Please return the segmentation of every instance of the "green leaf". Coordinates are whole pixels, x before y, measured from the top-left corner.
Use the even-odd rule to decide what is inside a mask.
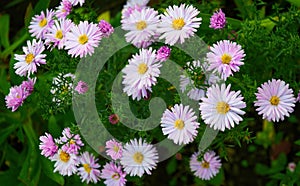
[[[64,183],[65,181],[63,176],[57,173],[55,173],[53,172],[54,168],[54,163],[42,156],[41,158],[42,166],[42,170],[45,174],[46,175],[51,179],[56,182],[60,185],[64,185]]]
[[[300,139],[294,142],[296,145],[300,145]]]
[[[0,134],[0,144],[2,144],[13,131],[15,131],[18,126],[19,125],[13,124],[12,124],[7,127],[3,129],[1,129]]]
[[[220,169],[220,172],[214,177],[210,180],[208,182],[213,185],[221,185],[223,182],[224,177],[224,173],[223,169]]]
[[[260,175],[268,175],[270,170],[268,169],[270,168],[265,165],[258,163],[257,163],[255,167],[255,172]]]
[[[300,0],[286,0],[289,2],[294,5],[298,7],[300,7]]]
[[[270,176],[271,178],[280,180],[285,179],[286,175],[281,173],[277,173],[275,174]]]
[[[54,115],[52,115],[49,117],[48,124],[48,128],[50,135],[51,133],[53,137],[59,137],[61,134],[61,128],[57,123],[57,121]]]
[[[31,3],[30,2],[28,6],[27,6],[24,18],[24,22],[26,29],[28,27],[32,18],[33,14],[33,8]]]
[[[5,15],[0,15],[0,30],[1,30],[0,34],[0,38],[1,44],[4,48],[8,48],[10,44],[9,43],[9,26],[10,18],[8,14],[3,14]]]
[[[172,158],[169,162],[166,168],[166,170],[168,174],[169,175],[173,174],[177,169],[177,160],[174,158]]]
[[[34,8],[34,14],[39,14],[42,12],[40,11],[44,11],[48,8],[50,1],[50,0],[39,0],[35,7]]]

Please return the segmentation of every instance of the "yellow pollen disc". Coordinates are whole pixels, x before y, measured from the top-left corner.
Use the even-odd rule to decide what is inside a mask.
[[[71,139],[69,142],[69,144],[75,144],[75,141]]]
[[[201,166],[204,168],[209,168],[210,166],[208,162],[205,161],[201,163]]]
[[[114,145],[113,149],[116,153],[117,152],[119,151],[119,147],[115,145]]]
[[[84,170],[88,173],[92,172],[91,171],[91,166],[90,168],[89,164],[83,164]]]
[[[141,164],[142,163],[144,158],[143,154],[139,153],[141,152],[137,152],[133,155],[133,159],[137,164]]]
[[[225,54],[222,55],[221,60],[223,64],[229,64],[231,61],[232,57],[229,55],[225,53]]]
[[[271,105],[277,106],[278,105],[280,101],[279,97],[275,96],[272,96],[270,100]]]
[[[30,53],[26,55],[25,60],[27,64],[30,64],[34,58],[35,56],[32,54]]]
[[[172,27],[176,30],[181,30],[182,28],[185,24],[184,19],[182,18],[177,19],[173,20],[172,25]]]
[[[70,158],[70,155],[67,153],[63,151],[61,151],[60,156],[59,154],[61,161],[66,162],[68,162]]]
[[[145,63],[141,63],[140,65],[139,63],[138,69],[138,73],[141,74],[145,74],[147,72],[148,68],[146,64]]]
[[[88,42],[88,38],[87,35],[84,34],[80,36],[78,40],[80,44],[84,45],[84,44]]]
[[[62,93],[67,93],[69,89],[68,88],[67,86],[62,86]]]
[[[115,180],[119,180],[120,176],[118,173],[114,173],[116,174],[113,174],[111,178]]]
[[[185,126],[184,121],[180,120],[182,119],[177,119],[174,124],[175,128],[176,128],[180,130],[182,130],[184,127]]]
[[[39,22],[39,26],[42,27],[46,26],[47,24],[47,19],[45,18]]]
[[[136,23],[136,29],[138,30],[142,30],[146,28],[147,27],[147,23],[144,21],[140,21]]]
[[[64,38],[63,37],[63,35],[62,30],[58,30],[56,33],[55,38],[60,39]]]
[[[226,114],[230,109],[230,107],[227,103],[223,102],[218,102],[217,106],[216,107],[217,112],[220,114]]]

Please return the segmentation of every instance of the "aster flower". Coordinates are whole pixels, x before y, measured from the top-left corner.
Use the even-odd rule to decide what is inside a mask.
[[[226,19],[225,15],[220,8],[219,11],[217,11],[211,16],[210,21],[210,26],[208,27],[216,29],[221,29],[225,27],[226,23]]]
[[[105,179],[104,184],[107,186],[123,186],[125,185],[127,180],[125,179],[126,175],[126,173],[122,171],[122,167],[114,164],[113,162],[109,162],[111,163],[106,163],[106,164],[102,170],[101,174],[101,178],[104,179]]]
[[[94,52],[94,48],[97,47],[101,39],[101,32],[99,32],[97,25],[92,23],[88,23],[87,21],[82,22],[82,20],[77,27],[77,25],[73,25],[70,30],[66,35],[65,49],[68,50],[68,54],[74,57],[80,56],[80,58],[85,57],[86,57],[87,54],[92,55]]]
[[[61,19],[65,19],[67,16],[68,15],[69,15],[72,9],[72,2],[71,4],[70,0],[62,0],[60,4],[60,6],[58,6],[56,11],[55,14],[57,18]]]
[[[79,81],[76,87],[75,88],[75,92],[76,90],[79,94],[83,94],[87,92],[88,90],[88,84],[82,81]]]
[[[81,165],[78,169],[78,173],[77,173],[82,181],[82,182],[86,181],[88,185],[89,182],[96,183],[100,180],[100,170],[97,169],[101,166],[97,163],[98,159],[94,159],[96,158],[91,154],[87,152],[83,152],[85,153],[82,153],[79,159],[80,165]]]
[[[145,8],[149,1],[150,0],[128,0],[122,11],[122,19],[127,18],[131,15],[134,10],[136,10],[140,11],[144,8]]]
[[[293,90],[289,89],[289,85],[284,82],[285,81],[272,79],[272,81],[265,82],[265,83],[261,85],[262,86],[258,88],[258,93],[255,93],[257,101],[256,99],[254,106],[259,107],[255,110],[258,111],[258,114],[263,116],[263,119],[267,119],[269,121],[277,122],[280,120],[284,120],[284,116],[290,117],[288,116],[294,111],[293,107],[295,106],[295,102],[296,102],[295,98],[293,94]]]
[[[298,95],[296,99],[296,102],[300,102],[300,91],[299,89]]]
[[[204,157],[199,158],[200,153],[198,152],[197,154],[197,152],[193,154],[190,160],[190,167],[195,176],[199,177],[201,179],[205,180],[209,180],[216,175],[219,171],[221,167],[221,162],[218,156],[212,151],[208,151],[202,156]]]
[[[235,72],[239,71],[239,66],[243,65],[244,64],[243,59],[245,56],[244,51],[238,43],[232,42],[228,40],[223,40],[218,42],[216,43],[218,44],[213,44],[213,47],[210,47],[211,52],[207,53],[207,59],[210,65],[208,70],[213,70],[213,72],[217,72],[220,73],[222,79],[225,80],[231,75]]]
[[[99,31],[100,31],[103,37],[109,37],[114,31],[114,29],[111,24],[105,21],[106,20],[101,20],[98,24]]]
[[[149,0],[128,0],[126,5],[125,6],[125,7],[129,6],[127,7],[132,7],[137,5],[137,6],[141,7],[145,7],[149,2]]]
[[[206,124],[211,125],[209,126],[217,130],[225,131],[225,128],[229,129],[233,128],[235,124],[239,124],[239,122],[243,120],[241,116],[246,113],[240,109],[247,107],[244,101],[243,103],[243,98],[240,94],[240,91],[234,92],[236,91],[230,91],[231,83],[226,87],[225,83],[220,86],[217,84],[208,88],[207,93],[207,97],[201,98],[202,102],[200,104],[200,110],[202,118]]]
[[[79,134],[73,134],[70,129],[69,127],[68,127],[64,129],[62,133],[62,135],[64,136],[60,137],[59,142],[61,144],[65,144],[62,146],[62,150],[68,153],[77,154],[78,154],[80,149],[81,149],[81,146],[84,146],[83,141],[82,143],[81,138]]]
[[[159,67],[160,69],[161,65],[156,59],[156,51],[151,48],[147,49],[140,49],[139,54],[134,55],[129,61],[129,64],[125,66],[125,68],[121,71],[124,73],[123,78],[124,89],[123,90],[128,96],[132,96],[133,100],[134,99],[140,100],[142,96],[143,97],[147,97],[148,93],[147,94],[147,90],[151,92],[152,91],[151,87],[157,83],[157,77],[159,76],[160,72]]]
[[[20,85],[21,87],[24,91],[24,95],[26,98],[33,92],[35,83],[36,82],[36,78],[31,79],[30,77],[27,81],[23,81],[21,85]]]
[[[197,121],[197,116],[196,116],[194,111],[189,106],[185,106],[181,104],[180,105],[176,104],[172,109],[171,107],[171,111],[167,109],[163,114],[162,118],[161,119],[161,124],[162,130],[164,135],[168,135],[168,139],[169,139],[173,140],[175,144],[179,144],[179,145],[191,143],[197,135],[198,131],[196,130],[198,129],[200,124]]]
[[[110,140],[106,142],[106,148],[105,146],[106,150],[107,148],[106,153],[114,160],[120,159],[122,156],[123,146],[122,148],[122,143],[120,143],[116,141],[114,140],[116,139],[111,139],[113,140]]]
[[[135,139],[134,140],[130,140],[130,142],[125,144],[123,152],[123,155],[120,162],[123,167],[124,167],[124,171],[132,176],[136,175],[140,177],[146,172],[149,176],[151,174],[151,170],[155,168],[157,164],[158,160],[158,153],[156,148],[152,145],[147,143],[140,138],[139,140]]]
[[[121,20],[122,25],[122,29],[123,29],[130,32],[125,34],[126,40],[128,42],[132,42],[130,43],[136,44],[150,40],[156,34],[157,26],[159,22],[159,18],[157,10],[156,12],[153,8],[144,8],[140,11],[136,10],[135,9],[129,17]]]
[[[32,74],[37,71],[37,66],[39,66],[42,64],[46,64],[46,60],[44,59],[46,56],[46,54],[42,54],[45,48],[43,42],[41,41],[37,41],[34,39],[33,38],[32,43],[28,40],[27,43],[27,47],[23,47],[23,52],[26,54],[21,55],[15,54],[15,58],[18,62],[14,64],[14,69],[16,69],[16,71],[15,73],[21,76],[30,76],[30,74]]]
[[[64,176],[71,176],[71,175],[76,173],[77,172],[77,168],[75,167],[79,164],[77,155],[69,153],[66,152],[60,149],[59,149],[57,153],[52,157],[50,157],[51,162],[52,161],[55,161],[54,168],[55,166],[54,172],[60,172],[58,173]]]
[[[161,62],[163,62],[167,60],[170,56],[171,54],[171,50],[170,48],[166,46],[163,46],[159,48],[157,52],[156,59]]]
[[[113,114],[109,116],[109,122],[114,125],[115,123],[116,125],[119,121],[119,116],[117,114]]]
[[[72,4],[73,6],[77,6],[75,5],[80,4],[81,7],[85,2],[85,0],[69,0]]]
[[[290,172],[294,172],[296,168],[296,164],[294,162],[290,162],[289,164],[288,162],[288,167],[287,167]]]
[[[5,97],[6,105],[6,106],[8,109],[12,109],[12,112],[16,111],[23,103],[27,96],[26,97],[26,92],[24,90],[21,86],[13,86],[15,87],[11,87],[10,90],[9,94]]]
[[[39,146],[39,149],[42,150],[41,154],[46,157],[51,157],[57,153],[58,151],[58,147],[55,143],[51,134],[45,133],[45,135],[44,136],[40,136],[40,138],[39,138],[41,142]]]
[[[35,15],[30,23],[29,28],[29,34],[30,32],[32,37],[36,37],[38,39],[44,39],[44,36],[46,32],[47,32],[49,28],[51,28],[54,22],[53,18],[54,14],[54,11],[52,10],[49,11],[47,8],[46,13],[46,14],[42,11],[40,15]]]
[[[201,23],[202,18],[198,18],[196,17],[200,12],[195,8],[191,5],[189,5],[181,4],[180,7],[176,6],[177,5],[167,7],[165,14],[161,16],[161,22],[159,25],[158,32],[162,34],[160,38],[161,39],[165,39],[165,43],[168,44],[173,45],[179,41],[180,41],[181,45],[185,40],[185,39],[189,38],[194,35],[195,32],[197,31],[196,28],[199,28]]]

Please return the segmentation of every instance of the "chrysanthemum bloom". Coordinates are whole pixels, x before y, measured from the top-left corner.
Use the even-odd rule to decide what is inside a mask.
[[[58,21],[59,20],[55,20],[54,24],[48,31],[45,35],[45,43],[48,45],[53,44],[53,48],[57,46],[58,49],[63,49],[64,45],[66,41],[66,32],[67,34],[70,30],[73,25],[74,27],[74,25],[71,20],[67,19],[61,19]]]
[[[123,82],[124,87],[123,91],[127,93],[128,96],[132,96],[133,99],[141,100],[141,97],[147,97],[147,90],[151,92],[152,91],[151,87],[157,83],[157,77],[159,76],[160,72],[161,63],[159,63],[156,59],[156,51],[151,48],[147,49],[140,49],[139,54],[134,55],[129,61],[129,64],[125,66],[125,68],[121,71],[124,73],[123,78]]]
[[[27,96],[26,97],[26,92],[24,90],[21,86],[13,86],[15,87],[11,87],[10,90],[9,94],[5,97],[6,105],[6,106],[8,109],[12,109],[12,112],[16,111],[23,103]]]
[[[194,111],[189,106],[185,106],[181,104],[180,105],[176,104],[175,106],[171,108],[171,112],[169,109],[165,110],[161,119],[161,124],[162,130],[164,135],[168,135],[168,139],[169,139],[173,140],[175,144],[179,144],[179,145],[191,143],[197,135],[198,131],[196,130],[198,129],[200,124],[197,121],[197,116],[196,116]]]
[[[111,24],[105,21],[106,20],[101,20],[98,24],[99,31],[100,31],[103,37],[109,37],[114,31],[114,29]]]
[[[179,41],[180,41],[181,45],[185,40],[185,39],[189,38],[194,35],[195,32],[197,31],[196,28],[199,28],[201,23],[202,18],[198,18],[196,17],[200,12],[195,8],[191,5],[189,5],[181,4],[180,7],[179,7],[175,5],[173,7],[169,6],[166,10],[166,12],[161,17],[161,22],[159,25],[158,31],[162,34],[160,38],[161,39],[165,39],[165,43],[168,44],[173,45]]]
[[[208,151],[203,155],[204,156],[199,158],[200,153],[198,152],[197,154],[197,152],[193,154],[190,160],[190,167],[195,176],[199,177],[201,179],[205,180],[209,180],[216,175],[219,171],[221,167],[221,160],[220,160],[218,155],[214,154],[216,153],[212,151]]]
[[[149,1],[150,0],[128,0],[122,11],[122,19],[127,18],[131,15],[134,10],[136,10],[140,11],[144,8],[145,8]]]
[[[158,153],[156,148],[151,144],[149,144],[144,141],[140,138],[139,140],[135,139],[134,140],[130,140],[130,142],[125,144],[123,152],[123,155],[120,162],[123,167],[124,167],[124,171],[132,176],[136,175],[140,177],[146,172],[149,176],[151,174],[151,170],[155,168],[158,162]]]
[[[39,149],[42,150],[41,154],[46,157],[51,157],[57,153],[58,151],[58,147],[55,143],[51,134],[45,133],[45,135],[44,136],[40,136],[40,138],[39,138],[41,142],[39,146]]]
[[[119,121],[119,116],[116,114],[111,114],[109,117],[109,122],[114,125],[115,123],[116,125]]]
[[[79,94],[83,94],[87,92],[88,90],[88,84],[82,81],[79,81],[76,87],[75,88],[75,92],[76,90]]]
[[[81,146],[84,146],[83,141],[82,143],[81,138],[79,134],[73,134],[70,129],[69,127],[68,127],[64,129],[62,133],[62,135],[64,136],[60,137],[59,141],[62,145],[63,143],[62,150],[68,153],[77,154],[78,154],[80,149],[81,149]]]
[[[101,178],[104,179],[105,179],[104,184],[107,186],[123,186],[125,185],[127,180],[125,179],[126,175],[126,173],[122,171],[122,167],[114,164],[113,162],[109,162],[111,163],[106,163],[106,164],[102,170],[101,173]]]
[[[29,34],[30,32],[32,37],[36,37],[38,39],[44,39],[44,36],[46,32],[47,32],[49,28],[51,28],[54,22],[53,18],[54,14],[54,11],[52,10],[49,11],[47,8],[46,12],[46,16],[45,14],[42,10],[41,15],[35,15],[35,17],[33,17],[31,23],[30,21],[29,30]]]
[[[27,81],[23,81],[21,85],[20,85],[21,87],[24,91],[24,95],[26,98],[33,92],[35,83],[36,82],[36,78],[31,79],[30,77]]]
[[[238,123],[244,119],[240,116],[246,114],[241,109],[246,107],[246,103],[242,101],[243,97],[240,95],[240,91],[234,92],[236,91],[230,91],[231,83],[226,87],[225,83],[220,86],[217,84],[208,88],[207,93],[207,97],[201,98],[202,102],[200,102],[200,110],[202,118],[206,124],[210,125],[212,129],[224,131],[226,127],[228,129],[233,128],[235,124],[240,124]]]
[[[296,99],[296,102],[300,102],[300,91],[299,89],[298,95]]]
[[[77,6],[75,5],[80,4],[81,7],[85,2],[85,0],[69,0],[72,4],[73,6]]]
[[[265,83],[261,85],[262,86],[258,88],[258,93],[255,93],[257,101],[256,99],[254,106],[255,106],[259,107],[255,110],[258,111],[258,114],[263,116],[263,119],[267,119],[269,121],[277,122],[280,120],[284,120],[284,116],[285,116],[289,117],[290,113],[291,113],[295,110],[293,108],[295,105],[296,100],[293,94],[293,90],[289,89],[289,85],[284,82],[285,81],[272,79],[272,81],[265,82]]]
[[[156,59],[161,62],[163,62],[167,60],[170,56],[171,52],[171,49],[170,48],[166,46],[163,46],[159,48],[157,52]]]
[[[72,97],[73,89],[73,82],[75,78],[75,75],[70,73],[66,74],[61,74],[61,72],[58,76],[53,78],[52,85],[50,92],[53,94],[53,98],[52,101],[58,105],[59,105],[67,100],[68,100],[68,98]]]
[[[21,55],[15,54],[15,58],[18,62],[14,64],[14,69],[16,69],[16,71],[15,73],[21,76],[30,76],[30,74],[32,74],[37,71],[37,66],[40,66],[40,64],[46,64],[46,59],[45,61],[46,54],[42,54],[45,48],[43,42],[41,41],[36,41],[34,38],[32,42],[32,44],[28,39],[27,43],[27,47],[23,47],[23,50],[25,54]]]
[[[207,53],[207,59],[210,65],[208,70],[213,70],[213,72],[217,72],[220,73],[222,79],[225,80],[231,75],[235,72],[239,71],[239,66],[243,65],[245,63],[241,61],[244,59],[245,55],[244,51],[240,45],[234,42],[232,42],[228,40],[223,40],[218,42],[216,43],[218,44],[213,44],[213,47],[210,47],[211,52]]]
[[[152,8],[145,8],[140,11],[136,10],[135,9],[129,17],[121,20],[122,24],[122,29],[123,29],[130,32],[125,34],[126,40],[128,42],[130,42],[134,44],[139,43],[143,41],[147,41],[151,39],[156,33],[158,22],[159,24],[159,19],[158,12],[156,11]]]
[[[296,168],[296,164],[294,162],[290,162],[288,165],[288,167],[287,167],[290,172],[294,172]]]
[[[71,4],[70,0],[62,0],[60,4],[60,6],[58,6],[56,11],[55,14],[58,19],[64,19],[68,16],[66,15],[69,15],[72,9],[72,2]]]
[[[225,27],[226,23],[226,19],[225,15],[220,8],[219,11],[217,11],[211,16],[210,21],[210,26],[208,27],[215,29],[221,29]]]
[[[83,152],[79,158],[80,166],[77,173],[79,175],[82,182],[86,181],[88,185],[89,182],[96,183],[100,180],[100,171],[98,168],[101,166],[97,163],[98,159],[94,159],[96,158],[91,154],[87,152]]]
[[[86,21],[82,22],[82,20],[77,27],[77,25],[73,25],[70,30],[66,35],[65,49],[68,50],[68,54],[74,57],[80,56],[80,58],[85,57],[87,54],[92,55],[94,52],[94,48],[97,47],[101,39],[101,32],[99,32],[97,24],[89,23]]]
[[[78,156],[74,154],[68,153],[60,149],[59,148],[58,152],[51,157],[50,158],[51,161],[55,161],[54,168],[55,166],[54,172],[60,172],[58,173],[64,176],[70,176],[76,173],[77,171],[77,167],[76,167],[79,163]]]
[[[114,140],[116,139],[111,139],[113,140],[110,140],[106,142],[106,148],[105,146],[106,150],[107,148],[106,153],[114,160],[120,159],[122,156],[123,149],[122,145],[123,144],[116,141]]]

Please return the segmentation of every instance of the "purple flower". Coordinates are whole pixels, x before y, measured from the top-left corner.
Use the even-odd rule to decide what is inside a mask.
[[[65,128],[62,133],[64,135],[59,139],[59,143],[61,144],[65,144],[62,146],[62,150],[68,153],[76,154],[80,153],[78,151],[82,148],[80,147],[85,145],[82,142],[79,134],[75,134],[71,133],[70,128]]]
[[[217,11],[211,16],[210,21],[210,26],[208,27],[216,29],[221,29],[225,27],[226,23],[226,19],[225,15],[220,8],[219,11]]]
[[[35,83],[36,82],[36,78],[30,79],[30,77],[27,81],[23,81],[21,85],[20,84],[21,88],[25,91],[24,92],[26,98],[33,92]]]
[[[39,149],[43,151],[40,153],[46,157],[51,157],[57,153],[58,151],[58,147],[55,143],[51,134],[45,133],[45,135],[44,136],[40,136],[40,138],[39,138],[41,142],[39,146]]]
[[[53,16],[54,18],[54,11],[52,10],[49,11],[47,8],[46,13],[46,14],[43,12],[41,12],[41,15],[35,15],[35,17],[33,17],[31,23],[30,21],[29,32],[30,32],[32,37],[36,37],[38,39],[44,39],[44,36],[47,32],[49,28],[51,28],[54,23]]]
[[[171,52],[171,49],[170,48],[166,46],[163,46],[159,48],[157,52],[156,59],[161,62],[163,62],[167,60],[170,56]]]
[[[78,169],[78,173],[77,173],[80,177],[83,183],[85,181],[86,181],[88,185],[89,182],[96,183],[100,180],[100,170],[97,169],[101,166],[97,163],[95,162],[99,159],[97,159],[91,154],[87,153],[89,152],[85,152],[79,157],[79,161],[82,166],[79,168]]]
[[[88,84],[82,81],[79,81],[76,87],[75,88],[75,92],[76,90],[79,94],[83,94],[87,92],[88,90]]]
[[[296,99],[296,102],[300,102],[300,91],[299,89],[298,95]]]
[[[106,148],[105,146],[106,150],[107,148],[106,153],[114,160],[120,159],[122,157],[122,153],[123,149],[122,144],[116,141],[114,140],[116,139],[111,139],[113,140],[110,140],[106,142]]]
[[[114,31],[114,29],[111,24],[105,21],[106,20],[101,20],[98,24],[99,29],[102,34],[103,37],[109,37]]]
[[[101,178],[104,179],[105,179],[104,184],[106,184],[106,186],[124,186],[127,180],[125,179],[126,175],[126,173],[122,171],[122,167],[114,164],[113,162],[109,162],[111,163],[106,163],[106,164],[102,170],[101,174]]]
[[[16,111],[18,108],[18,107],[22,105],[27,96],[26,97],[26,92],[24,90],[21,86],[13,86],[15,87],[11,87],[10,90],[9,94],[5,97],[6,105],[8,109],[12,108],[12,112]]]
[[[67,15],[69,15],[72,9],[72,3],[68,0],[62,0],[59,7],[57,7],[57,11],[55,13],[56,17],[59,18],[65,19]]]
[[[114,125],[115,123],[116,125],[119,121],[119,116],[117,114],[113,114],[109,116],[109,122]]]
[[[296,168],[296,164],[294,162],[290,162],[288,165],[288,169],[290,172],[294,172]]]

